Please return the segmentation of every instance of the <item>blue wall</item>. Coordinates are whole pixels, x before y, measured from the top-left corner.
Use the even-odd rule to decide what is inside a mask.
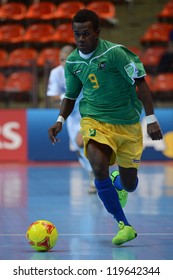
[[[58,137],[60,138],[60,142],[54,145],[53,146],[48,137],[48,128],[56,122],[59,111],[56,109],[27,109],[28,129],[28,160],[33,161],[56,161],[77,160],[76,153],[69,150],[69,140],[66,125],[64,125],[62,130]]]
[[[60,142],[53,146],[48,138],[48,128],[54,124],[57,118],[59,111],[56,109],[28,109],[27,112],[28,139],[28,160],[33,161],[56,161],[77,160],[76,153],[69,151],[69,142],[67,130],[65,124],[61,133],[59,134]],[[144,114],[143,113],[141,119],[142,123],[144,138],[144,150],[142,160],[173,160],[173,109],[156,109],[155,112],[163,131],[164,137],[164,141],[153,141],[147,136],[145,119],[143,118]]]

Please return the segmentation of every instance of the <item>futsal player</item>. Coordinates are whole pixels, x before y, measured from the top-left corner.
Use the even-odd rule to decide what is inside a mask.
[[[83,136],[85,153],[92,167],[95,178],[95,185],[98,191],[98,195],[106,209],[115,219],[119,226],[119,231],[112,239],[112,243],[116,245],[120,245],[136,238],[137,232],[125,215],[119,200],[119,193],[125,192],[134,192],[138,185],[138,169],[140,164],[143,147],[143,142],[142,131],[140,121],[140,115],[143,107],[146,115],[147,127],[147,131],[152,140],[158,140],[162,139],[162,132],[154,112],[153,104],[151,94],[145,79],[146,72],[141,62],[138,57],[124,46],[104,40],[100,38],[100,28],[99,19],[96,13],[88,9],[78,10],[72,21],[72,26],[77,47],[67,58],[65,69],[66,83],[66,93],[62,103],[57,121],[48,131],[51,142],[56,143],[56,136],[62,129],[64,122],[71,113],[82,88],[83,90],[83,97],[80,102],[81,124],[81,132]],[[116,162],[118,164],[119,174],[115,171],[110,176],[108,168]]]

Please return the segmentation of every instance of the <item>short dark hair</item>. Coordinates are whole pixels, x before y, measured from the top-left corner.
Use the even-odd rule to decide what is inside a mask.
[[[89,21],[92,23],[93,28],[95,31],[99,29],[100,27],[100,21],[98,16],[94,11],[87,9],[83,9],[79,10],[73,18],[72,23],[72,27],[75,22],[79,23],[83,23]]]

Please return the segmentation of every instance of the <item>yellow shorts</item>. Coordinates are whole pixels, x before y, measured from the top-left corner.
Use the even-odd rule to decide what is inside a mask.
[[[139,166],[143,149],[143,141],[141,125],[140,123],[129,125],[115,125],[101,122],[88,117],[84,117],[86,118],[81,119],[81,133],[83,137],[84,143],[84,153],[87,158],[87,145],[90,139],[103,144],[107,145],[112,148],[112,153],[110,161],[110,165],[113,165],[115,163],[122,167],[129,168],[131,167],[138,168]]]

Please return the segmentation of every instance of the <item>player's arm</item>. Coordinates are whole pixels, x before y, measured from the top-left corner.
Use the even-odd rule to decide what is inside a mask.
[[[147,124],[147,131],[150,136],[152,140],[159,140],[163,138],[162,132],[159,124],[155,116],[154,115],[154,109],[153,102],[150,90],[148,85],[145,80],[145,78],[139,78],[134,80],[138,89],[138,97],[139,99],[142,103],[145,111]]]
[[[62,130],[62,127],[65,121],[71,113],[74,107],[75,102],[76,101],[71,99],[65,98],[62,101],[60,109],[60,112],[57,120],[55,124],[48,129],[48,133],[50,141],[54,144],[60,140],[58,139],[56,139],[56,135]]]

